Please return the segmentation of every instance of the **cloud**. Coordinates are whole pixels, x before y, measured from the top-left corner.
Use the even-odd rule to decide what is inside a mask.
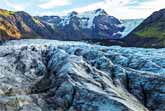
[[[14,9],[15,10],[23,10],[27,7],[26,6],[25,4],[21,4],[15,3],[10,0],[11,1],[7,0],[5,0],[3,1],[7,4],[6,5]]]
[[[45,11],[40,14],[43,15],[53,15],[64,16],[73,11],[75,11],[79,13],[81,13],[94,10],[99,8],[100,7],[104,8],[102,6],[106,4],[103,2],[98,2],[96,3],[95,3],[84,6],[78,8],[74,8],[72,9],[66,10],[59,12]]]
[[[50,9],[56,7],[62,6],[71,5],[72,1],[71,3],[71,0],[48,0],[47,2],[40,4],[37,6],[43,9]]]
[[[145,2],[145,0],[142,2],[140,2],[136,5],[131,6],[127,6],[123,7],[123,11],[125,11],[126,17],[129,18],[133,17],[134,18],[145,18],[147,17],[155,11],[157,11],[163,8],[165,8],[165,4],[163,4],[163,1],[165,0],[146,0]],[[124,16],[120,16],[123,18],[124,18]]]
[[[63,12],[65,14],[72,11],[77,11],[75,12],[82,13],[88,11],[95,10],[99,8],[101,8],[107,11],[108,13],[113,11],[113,12],[117,9],[121,9],[119,8],[123,7],[131,1],[132,0],[102,0],[102,1],[94,3],[84,6],[78,8],[74,8]]]
[[[143,2],[138,6],[134,8],[144,9],[157,10],[164,8],[165,8],[165,5],[163,1],[165,0],[151,0],[147,2]]]
[[[116,5],[112,5],[110,1],[114,1],[115,3],[115,0],[104,0],[108,3],[105,3],[110,7],[114,7],[112,8],[106,8],[106,9],[109,13],[110,14],[111,14],[119,18],[145,18],[149,16],[149,15],[155,11],[159,10],[160,9],[165,8],[165,4],[163,4],[163,1],[165,0],[145,0],[141,1],[137,0],[116,0],[119,1],[125,1],[125,3],[119,4],[119,2],[116,2]],[[117,5],[118,4],[120,5]]]
[[[145,18],[155,11],[159,10],[160,9],[165,8],[165,4],[163,4],[163,1],[165,0],[146,0],[142,1],[136,0],[103,0],[103,1],[95,3],[89,4],[90,5],[80,7],[65,11],[64,13],[66,13],[70,11],[76,11],[80,13],[82,13],[86,11],[94,10],[100,8],[104,9],[108,14],[114,16],[118,18],[125,19],[141,18]]]
[[[64,16],[73,11],[75,11],[79,13],[83,13],[84,12],[93,10],[98,9],[98,8],[103,6],[104,4],[104,2],[98,2],[96,3],[90,4],[82,7],[76,8],[71,9],[58,12],[54,12],[47,10],[49,11],[45,11],[39,14],[42,16],[45,15],[53,15]]]
[[[88,11],[94,10],[100,8],[104,9],[108,14],[114,16],[118,18],[124,19],[139,18],[145,18],[155,11],[159,10],[160,9],[165,8],[164,0],[101,0],[97,2],[93,2],[92,4],[92,0],[91,0],[91,4],[82,5],[81,3],[86,1],[88,0],[80,0],[81,2],[74,2],[76,1],[74,0],[28,0],[28,2],[26,2],[22,0],[2,0],[2,4],[0,4],[1,7],[6,8],[10,10],[21,10],[26,11],[33,15],[59,15],[61,16],[73,11],[77,11],[78,13],[82,13]],[[4,6],[2,5],[3,3],[4,5]],[[67,8],[71,7],[70,8],[70,9]],[[53,9],[56,8],[56,10]],[[78,8],[73,8],[76,7]]]
[[[78,11],[76,12],[82,13],[88,11],[97,9],[104,6],[106,4],[103,2],[98,2],[96,3],[92,3],[94,4],[87,5],[83,7],[72,9],[73,10]]]
[[[44,11],[42,12],[41,12],[39,16],[46,16],[44,15],[49,16],[56,15],[61,16],[66,15],[61,12],[56,12],[48,11]]]

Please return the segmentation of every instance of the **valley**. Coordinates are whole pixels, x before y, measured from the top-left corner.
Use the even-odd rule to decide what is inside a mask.
[[[165,7],[161,0],[73,0],[31,0],[27,1],[21,0],[1,0],[0,3],[0,111],[165,111]]]

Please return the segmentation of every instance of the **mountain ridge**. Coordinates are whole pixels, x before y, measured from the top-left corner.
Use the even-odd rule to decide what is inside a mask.
[[[0,38],[1,40],[14,39],[39,38],[50,39],[63,40],[67,40],[82,41],[80,40],[88,41],[99,42],[104,45],[104,44],[111,45],[117,45],[133,47],[153,47],[158,48],[165,47],[165,38],[164,40],[165,32],[165,20],[164,22],[165,8],[155,12],[143,21],[143,19],[129,20],[120,20],[114,17],[109,15],[102,9],[98,9],[93,11],[89,11],[84,13],[78,13],[74,11],[70,13],[66,16],[61,17],[57,16],[46,16],[38,17],[40,16],[35,17],[31,16],[27,13],[22,11],[16,12],[0,9]]]
[[[2,24],[0,29],[2,33],[3,31],[7,33],[1,34],[0,33],[0,37],[3,41],[3,39],[13,39],[36,38],[46,38],[48,35],[48,37],[52,34],[50,33],[54,33],[50,26],[41,22],[41,21],[36,18],[35,18],[27,13],[23,11],[20,11],[16,12],[0,9],[0,24]],[[10,35],[10,31],[14,31],[11,33]]]
[[[122,38],[125,33],[123,31],[125,30],[125,26],[121,23],[121,21],[114,17],[107,14],[105,10],[101,9],[99,9],[82,13],[78,14],[79,13],[72,11],[74,12],[69,13],[68,16],[58,17],[60,16],[50,16],[34,17],[23,11],[19,11],[17,12],[1,9],[0,14],[0,21],[3,25],[3,28],[1,24],[1,35],[0,35],[2,40],[9,39],[15,39],[36,38],[52,39],[61,40],[95,40],[114,39],[118,39]],[[8,31],[5,27],[7,27],[8,24]],[[9,30],[9,29],[13,29],[14,30]],[[129,30],[128,27],[127,30]],[[126,32],[127,33],[130,31]]]
[[[162,9],[153,13],[147,18],[136,28],[126,37],[125,36],[124,40],[127,44],[128,46],[143,47],[157,47],[157,48],[161,47],[165,47],[165,9]]]

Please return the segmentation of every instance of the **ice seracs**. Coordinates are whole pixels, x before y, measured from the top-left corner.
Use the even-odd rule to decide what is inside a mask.
[[[165,80],[164,71],[164,64],[165,60],[164,53],[164,49],[153,49],[131,48],[124,48],[116,46],[114,47],[108,47],[97,45],[92,45],[81,42],[66,42],[50,40],[22,40],[18,41],[10,41],[1,46],[0,47],[0,99],[0,109],[3,111],[27,111],[31,110],[36,111],[90,111],[99,111],[141,111],[164,111],[164,84]]]

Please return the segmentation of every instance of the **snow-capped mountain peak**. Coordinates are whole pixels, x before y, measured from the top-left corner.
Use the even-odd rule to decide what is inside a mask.
[[[103,9],[96,9],[98,10],[89,11],[81,13],[78,13],[74,11],[65,16],[61,17],[56,20],[54,18],[49,18],[51,19],[51,20],[47,19],[46,21],[44,18],[44,21],[49,23],[54,25],[51,25],[55,27],[55,29],[59,29],[62,33],[63,31],[64,36],[68,37],[73,38],[74,41],[76,37],[76,40],[83,39],[116,39],[121,37],[121,33],[124,29],[124,27],[120,21],[120,20],[112,16],[108,15],[108,13]],[[54,22],[55,21],[57,22]]]
[[[100,9],[95,10],[95,14],[98,15],[108,15],[106,11],[104,9],[98,8]]]
[[[78,15],[78,12],[74,11],[73,11],[67,15],[70,17],[73,17]]]
[[[51,24],[55,29],[59,29],[64,35],[62,36],[66,36],[67,39],[69,35],[71,39],[76,37],[76,40],[83,39],[119,39],[126,36],[131,31],[140,24],[142,20],[120,20],[115,17],[110,15],[103,9],[96,9],[98,10],[86,11],[88,12],[79,13],[74,11],[65,16],[60,17],[56,16],[55,17],[53,16],[40,17],[39,19],[40,19],[46,23]]]
[[[93,25],[94,18],[98,16],[107,16],[105,15],[109,16],[108,15],[104,9],[97,9],[97,10],[82,12],[84,13],[78,13],[74,11],[70,13],[66,16],[62,17],[63,21],[62,20],[60,24],[63,26],[68,25],[71,20],[72,17],[76,17],[80,19],[81,19],[80,27],[81,26],[83,28],[91,28]]]

